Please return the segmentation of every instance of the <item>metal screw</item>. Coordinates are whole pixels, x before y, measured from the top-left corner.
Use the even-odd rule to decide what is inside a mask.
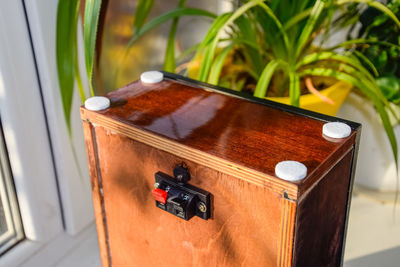
[[[159,183],[155,183],[154,186],[155,190],[156,189],[159,187]]]
[[[199,210],[204,213],[205,212],[207,211],[207,208],[205,204],[206,203],[200,202],[199,201],[198,205],[197,205]]]

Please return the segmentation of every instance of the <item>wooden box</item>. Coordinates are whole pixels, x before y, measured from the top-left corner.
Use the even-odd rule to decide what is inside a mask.
[[[149,85],[139,80],[107,95],[112,105],[104,110],[95,111],[82,107],[81,111],[88,157],[101,256],[103,266],[328,266],[340,266],[342,262],[349,206],[359,137],[361,128],[359,124],[268,101],[245,96],[240,93],[190,80],[177,75],[164,73],[163,80]],[[157,207],[153,194],[156,173],[161,172],[173,176],[173,168],[183,162],[191,174],[190,184],[211,193],[210,218],[206,220],[195,216],[188,220],[181,219]],[[304,164],[307,169],[306,177],[297,181],[289,181],[276,177],[275,169],[278,162],[292,160]],[[340,121],[351,127],[350,135],[345,138],[330,138],[322,134],[323,124],[332,121]]]

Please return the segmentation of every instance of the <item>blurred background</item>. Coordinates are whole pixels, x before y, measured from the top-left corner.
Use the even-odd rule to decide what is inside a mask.
[[[101,41],[101,49],[97,51],[99,58],[99,67],[96,73],[96,93],[101,95],[105,93],[121,87],[131,82],[145,70],[152,69],[162,69],[164,61],[165,49],[171,25],[170,21],[161,25],[139,39],[129,51],[127,56],[125,56],[127,45],[132,36],[132,26],[137,5],[137,1],[115,0],[117,1],[111,1],[107,4]],[[179,28],[176,34],[177,46],[178,53],[186,50],[192,46],[200,42],[210,27],[212,20],[194,16],[183,16],[179,24]],[[227,11],[232,10],[234,3],[227,1],[197,1],[189,0],[186,5],[191,7],[204,9],[216,13],[220,14]],[[169,10],[175,9],[178,5],[178,1],[156,1],[149,15],[148,20],[154,19]]]

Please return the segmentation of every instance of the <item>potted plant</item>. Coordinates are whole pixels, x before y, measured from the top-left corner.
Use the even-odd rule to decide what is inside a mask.
[[[347,59],[336,54],[328,49],[321,49],[330,29],[332,20],[332,13],[339,7],[313,1],[305,1],[300,4],[296,1],[285,3],[281,1],[273,1],[269,4],[258,1],[243,1],[242,6],[236,11],[231,14],[223,14],[227,17],[225,25],[220,26],[216,23],[211,27],[208,35],[198,49],[196,55],[189,66],[193,65],[196,70],[189,71],[189,76],[200,80],[238,90],[245,90],[257,97],[265,97],[271,100],[300,107],[334,116],[353,85],[346,82],[339,82],[335,79],[313,75],[299,75],[301,71],[324,65],[331,64],[340,64],[347,60],[352,61],[351,56]],[[320,36],[319,44],[312,42]],[[284,5],[295,6],[289,10]],[[199,59],[203,52],[207,56]],[[224,44],[220,50],[218,43]],[[209,57],[209,51],[215,55]],[[225,37],[220,39],[221,32]],[[315,19],[311,20],[311,14]]]
[[[345,49],[352,42],[362,44],[364,39],[350,40],[332,45],[325,44],[330,34],[337,27],[332,23],[340,25],[346,16],[334,20],[334,14],[342,10],[346,11],[351,3],[364,3],[387,15],[398,27],[400,23],[396,16],[384,5],[376,1],[356,0],[307,0],[303,1],[289,0],[272,0],[267,2],[260,0],[242,0],[236,10],[216,16],[204,10],[185,7],[185,0],[180,0],[177,9],[168,12],[146,23],[146,18],[154,1],[139,1],[132,38],[127,46],[128,50],[140,37],[153,28],[169,20],[173,20],[166,49],[164,69],[172,72],[176,70],[175,49],[175,36],[179,18],[186,15],[195,15],[213,17],[214,21],[202,42],[185,54],[195,49],[195,54],[189,62],[184,62],[188,68],[187,73],[194,78],[213,84],[217,84],[238,90],[245,90],[257,97],[284,97],[278,100],[296,106],[303,104],[302,95],[311,92],[312,97],[323,107],[329,107],[329,102],[340,102],[331,99],[322,91],[316,89],[327,87],[339,81],[331,91],[340,92],[340,98],[344,99],[350,87],[354,86],[374,104],[391,145],[393,154],[397,163],[397,144],[389,114],[397,119],[397,115],[379,87],[370,67],[366,67],[356,55]],[[86,64],[88,77],[91,81],[92,75],[98,17],[102,1],[86,0],[84,28]],[[68,38],[75,41],[73,32]],[[76,7],[71,9],[77,15]],[[76,15],[72,19],[76,25]],[[70,68],[68,73],[73,73]],[[73,65],[71,60],[69,66]]]
[[[400,102],[400,43],[399,36],[400,30],[387,14],[382,14],[371,8],[367,8],[360,12],[358,8],[355,15],[361,23],[361,27],[357,28],[351,28],[348,34],[348,40],[352,40],[351,36],[355,36],[355,38],[364,40],[363,44],[350,44],[346,49],[351,51],[363,61],[366,67],[371,66],[371,70],[377,75],[376,81],[380,89],[392,108],[398,114],[400,114],[399,106]],[[356,120],[363,124],[363,133],[361,141],[358,165],[356,176],[356,183],[366,188],[388,193],[398,191],[397,178],[397,165],[389,155],[390,151],[390,145],[386,138],[380,121],[377,117],[374,107],[371,102],[366,100],[356,89],[350,95],[339,112],[340,115],[346,118]],[[397,15],[400,15],[400,1],[394,0],[387,3],[387,7]],[[395,117],[391,117],[391,123],[395,131],[396,138],[400,139],[400,131],[399,122]],[[380,198],[386,198],[383,194],[373,193]]]
[[[189,75],[198,80],[221,85],[238,90],[247,90],[257,97],[273,97],[272,100],[298,106],[303,102],[301,98],[312,97],[321,109],[316,111],[324,112],[326,107],[331,107],[329,102],[337,103],[346,97],[350,86],[354,86],[373,103],[390,143],[394,157],[397,163],[397,143],[389,116],[397,118],[398,116],[379,86],[373,72],[373,63],[345,48],[354,42],[358,45],[369,44],[369,41],[359,38],[351,39],[328,46],[324,43],[335,29],[348,21],[348,15],[341,16],[337,19],[333,19],[335,12],[354,10],[354,3],[364,2],[390,19],[399,28],[400,22],[390,9],[376,1],[349,1],[345,0],[335,1],[312,0],[306,1],[284,1],[274,0],[267,2],[257,0],[241,1],[241,6],[232,12],[222,14],[216,17],[204,39],[197,47],[196,52],[189,64]],[[321,92],[315,89],[314,83],[321,87],[332,82],[332,80],[341,82],[332,87]],[[333,100],[326,96],[326,91],[332,91],[339,95],[338,99]],[[139,31],[130,44],[137,40],[144,31]],[[158,18],[143,26],[153,25]],[[337,109],[338,105],[330,110],[333,114]],[[303,96],[308,90],[311,94]],[[167,17],[172,11],[162,16]],[[353,19],[353,23],[358,21]]]

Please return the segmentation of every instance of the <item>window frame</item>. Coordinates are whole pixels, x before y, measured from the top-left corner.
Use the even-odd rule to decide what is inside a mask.
[[[30,1],[18,0],[0,3],[0,95],[0,110],[5,142],[7,149],[25,235],[25,239],[16,245],[0,257],[0,266],[17,266],[34,262],[41,262],[42,266],[48,266],[50,262],[60,257],[77,243],[93,225],[93,215],[90,184],[88,177],[87,162],[79,116],[79,102],[75,97],[73,111],[73,135],[79,163],[84,175],[77,175],[78,169],[75,164],[67,130],[65,125],[55,65],[55,28],[58,1]]]
[[[56,52],[55,47],[57,11],[58,1],[24,0],[19,0],[24,2],[35,59],[37,66],[39,79],[48,128],[52,147],[57,178],[64,217],[65,228],[68,234],[74,235],[78,233],[94,220],[94,216],[92,200],[92,193],[89,176],[88,163],[86,155],[82,124],[79,109],[81,103],[78,93],[74,94],[71,112],[72,140],[69,136],[66,125],[62,105],[61,95],[59,89],[56,62]],[[78,27],[78,51],[80,55],[83,55],[83,43],[81,27]],[[89,89],[87,78],[85,81],[86,74],[82,71],[81,75],[83,84]],[[84,57],[80,56],[81,71],[85,70],[84,63]],[[71,148],[74,147],[75,151]]]
[[[17,199],[16,197],[14,184],[13,179],[9,165],[7,150],[5,146],[2,127],[0,118],[0,200],[2,204],[7,227],[7,231],[1,234],[0,239],[0,244],[2,244],[0,248],[0,255],[4,254],[10,248],[25,238],[24,232]]]

